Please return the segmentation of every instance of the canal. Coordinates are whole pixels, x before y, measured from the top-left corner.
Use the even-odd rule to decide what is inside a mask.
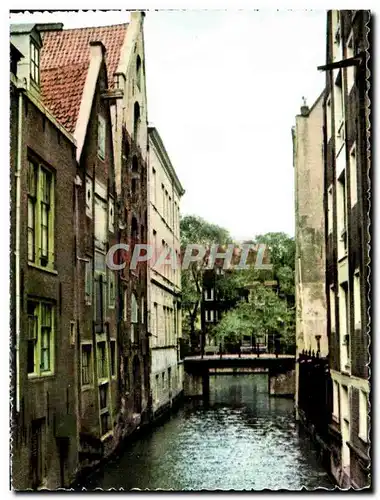
[[[83,485],[90,490],[99,487],[105,489],[116,488],[130,489],[197,490],[243,490],[282,489],[298,490],[304,487],[311,489],[322,487],[330,489],[334,487],[319,461],[309,439],[299,431],[294,419],[292,400],[280,398],[269,398],[267,391],[267,376],[263,374],[249,375],[221,375],[210,378],[210,399],[208,405],[198,401],[187,402],[168,420],[129,445],[121,456],[110,461]]]

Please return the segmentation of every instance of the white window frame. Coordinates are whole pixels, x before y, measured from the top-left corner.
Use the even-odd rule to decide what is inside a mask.
[[[328,234],[331,234],[333,230],[333,187],[331,184],[328,189]]]
[[[213,322],[214,320],[214,310],[205,309],[205,321],[209,323]]]
[[[357,185],[357,158],[356,143],[354,143],[350,150],[349,156],[350,178],[350,201],[351,207],[355,206],[358,200],[358,196],[357,194],[358,190]]]
[[[205,301],[213,301],[214,299],[214,288],[205,288]]]
[[[359,392],[359,426],[358,435],[361,440],[366,443],[368,442],[368,393],[360,389]]]

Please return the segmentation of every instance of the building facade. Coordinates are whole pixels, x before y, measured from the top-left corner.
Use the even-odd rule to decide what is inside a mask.
[[[292,130],[293,148],[293,159],[295,182],[295,240],[296,244],[295,267],[296,323],[296,388],[295,403],[296,417],[312,435],[324,458],[327,468],[330,457],[328,427],[331,417],[331,380],[328,368],[328,346],[325,283],[326,277],[324,193],[323,126],[323,111],[324,91],[310,108],[303,103],[300,114],[296,116],[296,123]]]
[[[143,32],[143,13],[132,13],[130,24],[63,31],[62,24],[12,26],[11,32],[11,241],[12,257],[11,290],[15,404],[12,415],[15,431],[13,443],[13,484],[18,489],[69,486],[78,474],[97,463],[115,449],[125,437],[151,420],[150,357],[147,323],[147,264],[143,263],[135,268],[130,264],[135,245],[147,242],[147,154],[148,144]],[[112,263],[121,265],[115,270],[107,265],[107,257],[117,243],[129,248],[128,252],[116,252]]]
[[[174,400],[182,394],[183,388],[183,363],[180,358],[180,341],[182,337],[181,306],[180,226],[180,200],[184,192],[183,188],[177,176],[157,129],[149,126],[149,181],[150,191],[148,222],[149,242],[153,248],[153,260],[149,268],[149,323],[151,358],[152,411],[154,419],[173,405]],[[168,263],[162,262],[160,257],[164,252],[168,252]]]
[[[11,26],[11,154],[10,158],[11,190],[11,296],[13,383],[12,427],[12,481],[15,489],[57,488],[68,484],[76,474],[78,448],[76,419],[75,360],[74,265],[73,214],[72,210],[74,183],[76,171],[76,140],[57,120],[42,101],[39,56],[42,44],[41,33],[34,25]]]
[[[368,99],[367,66],[370,48],[368,41],[370,15],[369,11],[347,11],[329,11],[327,17],[327,62],[320,69],[326,71],[326,87],[324,101],[324,181],[326,261],[327,328],[329,340],[329,357],[332,382],[332,419],[329,427],[331,443],[331,470],[339,485],[360,488],[369,485],[369,368],[369,319],[368,315],[369,299],[369,179],[368,174],[370,166],[369,117],[370,104]]]

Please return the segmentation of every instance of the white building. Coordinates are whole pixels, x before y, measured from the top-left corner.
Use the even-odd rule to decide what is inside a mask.
[[[154,258],[148,272],[148,301],[149,315],[148,329],[150,333],[152,410],[155,417],[171,406],[174,399],[181,394],[183,387],[183,364],[180,359],[179,352],[179,340],[182,336],[181,317],[181,270],[178,264],[180,255],[180,199],[184,192],[183,188],[175,172],[158,131],[153,127],[148,127],[149,143],[149,178],[148,243],[152,243],[154,250]],[[171,252],[172,261],[177,261],[177,267],[166,264],[161,266],[157,259],[165,248]]]

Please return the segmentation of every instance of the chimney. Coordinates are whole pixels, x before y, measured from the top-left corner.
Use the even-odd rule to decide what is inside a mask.
[[[308,116],[310,111],[308,106],[307,106],[305,97],[302,97],[303,103],[301,107],[301,115],[304,116]]]

